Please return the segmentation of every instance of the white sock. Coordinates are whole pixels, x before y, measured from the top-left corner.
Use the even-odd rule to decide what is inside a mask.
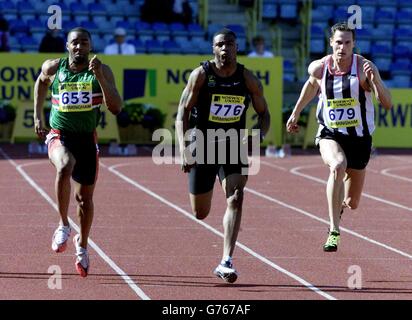
[[[230,264],[232,264],[232,257],[228,256],[227,256],[223,259],[222,259],[221,263],[224,264],[227,262]]]

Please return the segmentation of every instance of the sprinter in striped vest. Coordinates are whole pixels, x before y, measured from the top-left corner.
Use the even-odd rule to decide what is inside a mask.
[[[297,123],[301,112],[308,103],[318,94],[319,100],[316,112],[319,128],[315,141],[324,162],[329,167],[330,173],[326,189],[330,222],[330,227],[327,240],[322,249],[327,252],[336,251],[340,238],[339,224],[344,208],[356,209],[359,204],[365,177],[366,167],[370,158],[372,142],[371,136],[375,128],[374,119],[374,106],[372,102],[372,91],[380,103],[386,110],[392,107],[390,93],[383,83],[377,68],[372,62],[359,55],[352,53],[355,45],[355,32],[345,23],[338,23],[331,28],[330,45],[333,49],[333,53],[311,63],[308,68],[309,78],[304,85],[302,91],[293,111],[286,125],[287,131],[293,133],[299,130]]]
[[[56,169],[55,189],[60,219],[60,224],[53,235],[52,244],[52,250],[56,252],[62,252],[66,249],[67,243],[71,230],[68,218],[68,212],[71,189],[70,179],[74,179],[75,197],[77,204],[77,211],[80,221],[80,234],[76,235],[73,239],[76,250],[76,259],[75,266],[78,273],[83,277],[87,276],[89,269],[89,258],[87,250],[88,238],[94,213],[93,200],[93,195],[98,169],[98,152],[96,130],[100,117],[100,106],[104,102],[111,113],[117,114],[121,111],[122,100],[116,88],[113,74],[110,68],[104,64],[95,56],[89,60],[89,55],[92,47],[91,36],[87,30],[82,28],[75,28],[68,33],[66,46],[69,53],[68,57],[47,60],[43,63],[41,71],[34,88],[34,114],[35,132],[41,138],[46,138],[49,159]],[[41,114],[49,86],[52,92],[52,109],[50,115],[50,121],[51,131],[47,133],[42,122]]]

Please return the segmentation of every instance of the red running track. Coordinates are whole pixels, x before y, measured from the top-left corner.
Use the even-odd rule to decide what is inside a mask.
[[[345,211],[342,222],[341,243],[336,253],[324,253],[321,248],[327,236],[328,220],[325,193],[325,182],[328,173],[317,153],[299,155],[284,159],[263,158],[259,174],[249,178],[245,196],[243,220],[233,261],[241,276],[234,285],[228,285],[212,275],[212,270],[220,260],[222,248],[222,219],[226,202],[217,182],[210,216],[200,223],[191,216],[187,188],[187,179],[176,164],[155,166],[151,157],[130,157],[126,158],[102,157],[98,183],[95,194],[95,218],[92,229],[91,266],[90,275],[85,279],[79,277],[74,268],[74,249],[71,242],[66,252],[58,255],[50,250],[51,237],[58,222],[58,215],[54,207],[54,171],[46,157],[28,158],[18,146],[2,145],[0,155],[0,208],[2,241],[0,247],[0,299],[103,299],[204,300],[357,299],[412,299],[411,249],[412,231],[412,154],[382,154],[370,161],[361,205],[355,212]],[[58,266],[62,272],[62,288],[53,290],[48,287],[51,275],[50,266]],[[361,289],[351,288],[352,270],[360,271],[357,284]],[[69,215],[77,223],[73,199]]]

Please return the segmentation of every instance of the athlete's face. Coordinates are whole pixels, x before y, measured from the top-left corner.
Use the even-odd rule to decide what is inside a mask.
[[[344,59],[351,56],[353,52],[354,46],[354,42],[352,32],[348,31],[342,31],[336,30],[333,36],[330,40],[330,44],[333,50],[333,53],[335,57],[340,59]]]
[[[88,56],[91,50],[91,44],[90,39],[87,33],[81,32],[71,32],[68,37],[66,47],[68,51],[72,61],[76,64],[82,64],[88,62]]]
[[[215,36],[213,42],[213,52],[217,60],[224,64],[228,64],[236,60],[237,47],[236,38],[231,35],[224,35],[220,34]]]

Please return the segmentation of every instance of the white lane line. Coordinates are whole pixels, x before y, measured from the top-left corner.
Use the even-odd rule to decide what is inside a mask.
[[[301,166],[292,168],[290,171],[292,174],[303,177],[310,180],[326,185],[328,183],[325,180],[309,175],[299,172],[299,170],[315,167],[319,167],[321,165],[309,165],[305,166]],[[362,195],[367,198],[393,206],[402,209],[409,211],[412,211],[412,208],[383,198],[374,196],[365,192],[362,192]]]
[[[267,166],[278,169],[282,171],[288,171],[288,169],[284,167],[274,164],[271,163],[264,160],[261,160],[259,161]]]
[[[249,188],[245,188],[245,191],[249,192],[257,196],[287,208],[304,215],[310,218],[318,221],[327,225],[329,225],[329,221],[321,218],[309,212],[269,196],[255,190]],[[412,255],[375,240],[365,236],[361,234],[346,228],[340,226],[340,230],[350,234],[354,236],[379,246],[396,253],[405,257],[412,260]]]
[[[396,156],[390,155],[392,156],[386,156],[389,158],[400,161],[410,163],[412,163],[412,160],[408,158],[404,159],[406,158],[400,156]]]
[[[382,172],[379,172],[383,175],[395,178],[400,180],[409,181],[407,182],[412,182],[412,179],[410,178],[405,177],[391,173],[389,173],[389,171],[396,170],[406,169],[410,169],[411,167],[411,165],[406,165],[408,166],[403,166],[387,168],[380,171]]]
[[[222,238],[225,236],[220,232],[208,224],[200,220],[197,220],[192,214],[171,202],[164,198],[147,188],[127,176],[116,170],[116,168],[122,167],[135,164],[133,163],[125,163],[121,164],[113,165],[109,167],[103,164],[101,165],[106,168],[111,172],[130,184],[144,192],[163,203],[179,212],[188,218],[201,225],[208,230]],[[285,274],[303,285],[309,289],[329,300],[336,300],[336,298],[324,292],[307,281],[293,273],[283,268],[266,258],[239,242],[235,242],[237,246],[256,258],[275,269]]]
[[[88,241],[90,245],[113,270],[118,274],[141,299],[146,300],[151,300],[134,282],[107,254],[106,254],[90,237]],[[58,206],[44,190],[21,168],[25,167],[38,164],[40,163],[38,162],[19,165],[14,161],[0,148],[0,154],[12,165],[16,168],[16,169],[23,177],[57,212],[58,210]],[[69,217],[70,225],[78,232],[80,232],[80,229],[76,223]]]

